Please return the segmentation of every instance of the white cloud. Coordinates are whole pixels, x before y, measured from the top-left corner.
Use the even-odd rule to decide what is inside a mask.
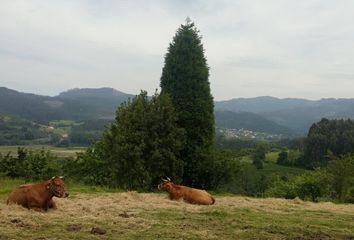
[[[270,95],[281,97],[299,97],[316,99],[323,97],[354,97],[349,89],[354,89],[354,82],[348,81],[354,74],[354,28],[353,1],[307,0],[294,1],[290,0],[220,1],[137,0],[133,1],[94,0],[58,1],[15,0],[0,2],[0,85],[24,91],[54,95],[69,88],[110,86],[129,93],[138,93],[143,88],[151,93],[158,87],[165,52],[177,29],[187,16],[191,17],[201,32],[211,72],[210,82],[215,100],[249,96]]]

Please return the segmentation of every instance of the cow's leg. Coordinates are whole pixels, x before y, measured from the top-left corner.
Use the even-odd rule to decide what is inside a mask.
[[[39,212],[45,212],[47,210],[45,206],[43,206],[43,203],[39,202],[35,199],[33,198],[28,198],[30,199],[26,199],[28,200],[27,205],[28,209],[32,209]]]
[[[54,199],[51,199],[48,204],[48,208],[57,209],[57,207],[54,201],[52,200]]]
[[[44,212],[46,211],[42,208],[35,206],[31,207],[28,208],[38,212]]]

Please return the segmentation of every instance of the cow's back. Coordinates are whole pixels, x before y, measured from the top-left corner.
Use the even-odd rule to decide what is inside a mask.
[[[208,192],[204,190],[186,187],[185,188],[185,193],[183,197],[185,201],[186,201],[190,203],[196,204],[209,205],[214,204],[215,200]]]

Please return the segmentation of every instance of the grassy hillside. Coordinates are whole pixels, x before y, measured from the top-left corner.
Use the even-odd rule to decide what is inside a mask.
[[[272,199],[258,199],[235,196],[216,196],[216,204],[212,206],[197,206],[175,201],[168,200],[164,194],[128,192],[113,193],[101,192],[82,193],[82,189],[69,186],[70,196],[66,199],[55,199],[59,209],[43,213],[33,212],[14,205],[8,206],[4,203],[8,192],[0,192],[0,239],[352,239],[354,235],[354,205],[339,205],[331,203],[313,203],[297,200]],[[105,234],[95,236],[90,232],[94,226],[104,230]],[[14,184],[5,183],[0,181],[0,189]]]

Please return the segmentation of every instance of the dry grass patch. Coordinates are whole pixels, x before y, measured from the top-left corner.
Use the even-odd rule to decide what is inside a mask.
[[[354,236],[354,205],[342,205],[330,203],[311,203],[298,200],[270,199],[257,199],[245,197],[216,197],[216,204],[211,206],[200,206],[192,205],[182,202],[168,200],[165,194],[125,192],[121,193],[108,193],[74,194],[66,199],[56,199],[58,210],[51,210],[46,213],[40,213],[28,210],[15,205],[7,206],[3,200],[0,204],[0,239],[120,239],[258,239],[349,239]]]

